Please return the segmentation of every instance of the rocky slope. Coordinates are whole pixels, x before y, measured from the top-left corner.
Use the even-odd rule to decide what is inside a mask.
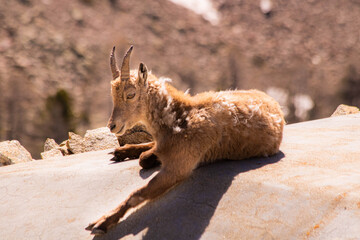
[[[192,94],[202,91],[232,88],[258,88],[276,95],[288,111],[287,120],[291,122],[330,115],[340,102],[359,106],[359,70],[357,65],[359,61],[359,5],[357,1],[333,1],[329,2],[309,1],[299,4],[295,0],[274,2],[271,14],[265,15],[261,12],[257,1],[214,0],[214,6],[219,10],[220,20],[218,25],[213,25],[191,11],[166,0],[124,1],[113,0],[105,1],[83,0],[72,1],[38,0],[27,0],[7,1],[2,0],[0,12],[0,140],[17,139],[38,158],[46,137],[54,138],[58,143],[66,139],[68,130],[83,134],[85,130],[104,126],[110,113],[112,105],[109,90],[110,72],[108,64],[109,52],[113,45],[117,46],[119,56],[133,43],[135,47],[131,65],[135,69],[140,60],[145,62],[154,73],[171,77],[175,86],[183,90],[190,88]],[[310,112],[299,113],[300,106],[305,102]]]
[[[110,1],[3,1],[0,11],[1,26],[0,57],[0,100],[0,139],[18,139],[33,152],[39,152],[46,137],[54,138],[58,143],[66,139],[68,130],[82,133],[87,129],[105,125],[112,106],[109,90],[110,72],[108,64],[109,51],[115,44],[118,48],[118,57],[131,44],[136,45],[131,65],[136,68],[139,60],[146,62],[150,69],[161,75],[165,74],[177,80],[174,84],[185,89],[194,85],[196,79],[202,79],[202,83],[206,83],[205,72],[195,70],[205,68],[211,61],[216,63],[216,56],[211,54],[211,45],[219,42],[217,35],[210,24],[195,14],[167,1],[150,1],[133,3]],[[204,42],[205,46],[198,48],[199,42]],[[196,83],[198,91],[203,84]],[[180,77],[185,79],[184,83],[179,82]],[[196,37],[200,31],[205,35]],[[196,58],[202,59],[202,61],[192,61]],[[211,83],[215,78],[210,76]]]
[[[225,35],[227,42],[239,47],[242,57],[238,59],[241,78],[240,82],[246,87],[254,86],[261,88],[267,88],[269,84],[286,89],[292,102],[296,104],[295,96],[301,94],[308,94],[316,104],[310,118],[317,118],[329,115],[339,103],[343,102],[347,104],[360,106],[360,70],[359,66],[360,58],[360,31],[358,27],[360,23],[360,1],[345,0],[325,1],[310,0],[299,2],[295,0],[286,1],[280,0],[243,1],[225,0],[213,0],[222,17],[221,28],[231,32]],[[272,2],[270,14],[263,14],[260,10],[260,2]],[[290,116],[290,121],[301,120],[295,116]],[[289,115],[295,115],[294,111]]]

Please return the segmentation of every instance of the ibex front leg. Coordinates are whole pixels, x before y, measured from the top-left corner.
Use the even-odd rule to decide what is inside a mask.
[[[108,229],[117,224],[120,218],[123,217],[127,210],[134,207],[147,200],[153,199],[164,193],[171,188],[186,178],[191,174],[192,169],[186,172],[179,174],[179,171],[174,171],[169,169],[163,168],[148,184],[134,192],[122,203],[116,208],[107,215],[105,215],[93,223],[89,224],[86,230],[90,230],[92,234],[99,235],[106,233]]]
[[[119,162],[121,161],[124,161],[126,158],[135,159],[139,157],[141,153],[142,153],[154,147],[155,143],[153,142],[148,142],[150,143],[134,144],[127,144],[121,147],[114,149],[116,150],[110,154],[113,154],[115,156],[110,160]]]

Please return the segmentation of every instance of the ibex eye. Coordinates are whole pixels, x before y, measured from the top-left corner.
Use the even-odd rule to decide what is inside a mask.
[[[131,93],[133,94],[128,94],[127,97],[127,99],[131,99],[135,97],[135,93]]]

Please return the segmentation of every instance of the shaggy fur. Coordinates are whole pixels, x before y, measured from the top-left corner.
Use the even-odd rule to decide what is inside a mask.
[[[94,234],[103,234],[123,216],[128,209],[134,207],[147,200],[154,199],[191,175],[192,171],[201,164],[208,163],[221,159],[239,160],[252,157],[261,156],[266,157],[277,153],[281,142],[284,124],[283,114],[278,103],[272,98],[259,90],[207,92],[192,96],[177,90],[169,84],[168,79],[158,78],[148,72],[146,66],[141,63],[138,71],[131,71],[129,80],[125,81],[118,77],[111,82],[114,108],[108,125],[112,132],[120,135],[139,122],[145,125],[149,133],[153,136],[154,142],[146,144],[134,145],[127,145],[114,151],[115,158],[122,160],[127,156],[136,157],[140,156],[140,165],[145,168],[149,168],[161,164],[161,170],[148,184],[131,194],[128,198],[109,214],[101,218],[87,227]]]

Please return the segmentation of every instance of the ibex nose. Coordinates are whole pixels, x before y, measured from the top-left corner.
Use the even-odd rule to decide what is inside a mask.
[[[109,124],[108,126],[110,130],[111,131],[115,129],[116,128],[116,124]]]

